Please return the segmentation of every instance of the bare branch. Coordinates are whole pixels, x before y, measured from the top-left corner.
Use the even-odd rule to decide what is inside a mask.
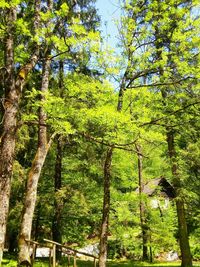
[[[151,120],[151,121],[140,125],[140,126],[144,126],[148,125],[153,124],[164,126],[165,125],[159,124],[157,124],[157,122],[164,119],[170,115],[172,115],[176,114],[180,112],[182,112],[188,108],[192,106],[194,106],[200,104],[200,101],[196,101],[198,102],[194,102],[184,106],[181,108],[174,111],[170,112],[166,115],[157,119],[153,120]],[[172,127],[174,126],[169,126]],[[166,125],[165,126],[166,128]]]
[[[80,133],[82,137],[83,136],[86,139],[92,142],[93,142],[104,145],[108,147],[112,147],[114,148],[123,150],[132,152],[137,153],[138,153],[135,149],[129,148],[127,147],[134,144],[137,142],[137,139],[130,143],[125,144],[109,143],[106,142],[102,139],[98,139],[92,136],[87,133]],[[144,156],[143,154],[142,156]]]
[[[130,83],[128,84],[126,88],[129,89],[133,89],[145,87],[161,86],[174,85],[175,85],[182,82],[183,81],[190,79],[196,79],[192,77],[187,77],[176,81],[163,83],[158,83],[146,84],[133,86],[129,86]],[[141,75],[137,75],[139,76],[135,78],[137,78],[143,76]]]
[[[151,69],[153,70],[149,69],[145,69],[147,70],[143,70],[136,73],[131,77],[129,82],[126,86],[126,89],[136,88],[143,87],[145,86],[140,85],[136,87],[134,87],[130,86],[132,82],[138,78],[144,76],[142,75],[153,74],[159,71],[156,69]]]

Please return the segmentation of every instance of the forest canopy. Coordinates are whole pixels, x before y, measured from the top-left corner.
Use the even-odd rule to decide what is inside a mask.
[[[197,0],[137,0],[119,1],[120,17],[117,22],[118,34],[118,48],[114,49],[105,43],[101,30],[101,20],[95,0],[33,0],[1,0],[0,5],[0,153],[0,266],[4,250],[17,253],[19,266],[31,266],[29,246],[27,240],[34,240],[42,243],[45,238],[67,245],[75,244],[77,249],[89,244],[98,245],[99,267],[106,267],[107,258],[124,258],[151,262],[157,258],[165,257],[175,251],[181,260],[182,267],[192,267],[192,260],[200,260],[200,246],[198,241],[200,237],[200,178],[200,153],[199,126],[200,99],[199,76],[200,71],[199,54],[200,35],[199,4]]]

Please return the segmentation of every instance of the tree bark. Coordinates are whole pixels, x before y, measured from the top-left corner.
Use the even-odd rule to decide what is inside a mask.
[[[107,249],[108,229],[109,222],[110,204],[110,177],[113,149],[112,145],[107,151],[107,153],[104,165],[104,190],[103,211],[102,220],[100,238],[99,260],[99,267],[104,267],[106,266],[107,256]],[[117,112],[121,112],[123,105],[124,92],[126,88],[126,80],[127,70],[126,70],[122,79],[118,96]]]
[[[176,156],[176,152],[174,140],[175,133],[173,131],[170,127],[166,127],[166,137],[168,145],[168,152],[171,162],[171,169],[173,181],[172,182],[175,189],[176,197],[175,202],[176,200],[177,215],[178,219],[179,237],[180,246],[182,263],[181,264],[182,267],[191,267],[192,265],[192,258],[190,250],[189,240],[188,237],[186,220],[185,215],[184,205],[184,201],[180,195],[181,185],[180,178],[178,173],[178,169]],[[159,33],[159,30],[158,25],[155,30],[156,43],[157,53],[157,59],[160,60],[162,59],[162,49],[159,48],[163,48],[162,38]],[[162,88],[161,90],[163,106],[164,106],[165,108],[168,95],[168,93],[167,88]],[[162,67],[159,68],[160,77],[162,78],[164,71]],[[167,40],[170,44],[171,40],[171,39]],[[175,29],[176,28],[176,24],[175,22],[174,28]],[[175,21],[175,17],[174,20]]]
[[[52,231],[53,239],[55,242],[62,243],[62,229],[61,216],[63,205],[62,200],[60,200],[55,197],[54,206],[55,213],[54,214],[52,225]],[[55,193],[59,191],[61,189],[62,185],[62,150],[63,152],[62,138],[63,137],[59,136],[57,142],[57,154],[55,166],[54,182],[55,188]],[[59,259],[61,258],[61,253],[57,249],[56,254],[56,259],[60,260]]]
[[[179,178],[177,162],[176,157],[176,152],[174,140],[174,132],[168,128],[167,133],[168,152],[171,160],[171,167],[173,179],[173,185],[175,189],[176,195],[176,200],[175,198],[176,204],[177,214],[178,220],[179,240],[180,244],[181,256],[181,261],[182,259],[181,266],[184,267],[191,267],[192,265],[192,256],[190,250],[189,240],[188,237],[187,225],[185,216],[184,201],[180,195],[179,193],[181,188],[180,178]]]
[[[143,261],[147,261],[149,260],[148,253],[148,228],[146,223],[145,208],[145,204],[142,198],[143,191],[144,185],[143,177],[142,172],[143,167],[142,166],[142,160],[141,149],[140,145],[137,145],[136,143],[136,148],[138,159],[138,169],[139,187],[139,197],[140,215],[140,219],[142,234],[142,246],[143,250],[142,259]]]
[[[112,157],[113,149],[114,148],[110,147],[107,152],[107,153],[104,165],[104,193],[103,210],[102,223],[101,227],[100,242],[99,262],[99,267],[106,267],[107,253],[107,248],[108,230],[109,222],[110,202],[110,176]]]
[[[118,100],[117,111],[121,112],[119,111],[121,111],[123,106],[123,102],[124,94],[126,86],[126,71],[124,75],[125,76],[123,76],[119,91],[118,98]]]
[[[0,150],[0,209],[1,213],[0,220],[0,267],[2,261],[4,245],[5,243],[6,227],[9,208],[9,203],[11,184],[11,180],[13,164],[13,160],[15,148],[15,138],[17,121],[17,117],[19,98],[19,94],[15,86],[14,58],[14,40],[13,36],[14,32],[14,28],[13,24],[16,19],[16,11],[14,8],[10,8],[7,12],[8,23],[7,28],[7,35],[5,39],[5,64],[6,72],[4,84],[5,86],[4,114]]]
[[[39,112],[39,119],[38,142],[38,146],[34,160],[33,160],[31,168],[29,172],[28,176],[24,206],[22,217],[21,227],[19,236],[19,240],[18,244],[19,248],[19,254],[18,258],[19,266],[22,265],[31,266],[31,262],[29,252],[29,247],[26,241],[31,239],[32,224],[34,212],[37,196],[37,188],[40,175],[45,159],[51,143],[51,139],[47,145],[47,130],[45,125],[46,119],[46,114],[41,106]],[[44,93],[48,90],[49,83],[49,79],[50,67],[51,60],[47,57],[44,63],[43,68],[43,72],[41,89],[42,95],[41,94],[42,101],[45,101]]]
[[[176,205],[178,218],[179,238],[180,242],[181,256],[181,261],[182,259],[181,266],[184,267],[188,267],[192,266],[192,256],[190,250],[189,242],[188,237],[187,225],[186,222],[184,205],[184,201],[180,199],[177,199],[176,201]]]
[[[0,149],[0,208],[1,212],[0,221],[0,266],[2,259],[5,240],[6,228],[8,214],[9,208],[9,204],[11,185],[11,179],[12,173],[16,139],[17,123],[17,114],[19,109],[19,105],[23,87],[25,83],[28,74],[34,67],[38,59],[39,49],[36,45],[35,51],[30,59],[29,63],[24,65],[24,73],[23,78],[19,73],[15,79],[14,60],[14,38],[16,15],[16,8],[12,7],[7,9],[5,14],[8,22],[7,23],[5,41],[4,57],[6,73],[4,82],[5,96],[3,105],[4,109],[4,113],[2,127],[2,131]],[[40,1],[36,1],[37,3],[35,6],[35,12],[39,13],[37,9],[39,7],[38,2]],[[39,22],[38,16],[35,21]]]
[[[54,205],[55,209],[54,208],[55,211],[52,224],[52,232],[53,240],[59,243],[62,243],[62,228],[61,215],[63,207],[63,205],[62,200],[57,199],[55,195]],[[63,148],[63,139],[61,135],[59,135],[57,139],[57,154],[55,166],[54,183],[55,193],[59,191],[61,189],[62,185],[62,168]],[[63,97],[64,79],[64,66],[63,61],[59,61],[59,84],[60,96]],[[60,260],[61,256],[61,252],[58,249],[58,247],[56,247],[56,259]]]

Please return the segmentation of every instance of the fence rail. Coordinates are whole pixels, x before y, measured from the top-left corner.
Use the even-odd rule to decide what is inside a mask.
[[[45,247],[50,249],[49,258],[49,266],[52,267],[56,267],[56,247],[58,247],[62,253],[67,255],[68,263],[68,267],[70,266],[70,260],[72,256],[73,258],[73,267],[77,267],[77,257],[78,255],[82,255],[88,257],[93,258],[93,266],[96,267],[97,265],[98,257],[95,256],[91,254],[74,249],[65,245],[63,245],[57,242],[47,239],[43,239],[46,243],[50,244],[49,246],[45,246]],[[32,267],[35,259],[37,246],[41,245],[37,242],[32,240],[26,240],[27,243],[29,243],[29,249],[32,248],[31,261],[31,262]]]

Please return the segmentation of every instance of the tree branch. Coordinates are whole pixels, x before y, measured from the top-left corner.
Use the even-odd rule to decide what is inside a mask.
[[[192,106],[194,106],[200,104],[200,101],[196,101],[198,102],[191,103],[185,106],[184,106],[181,108],[174,111],[170,112],[166,115],[157,119],[153,120],[151,120],[151,121],[140,125],[140,127],[152,124],[157,124],[158,126],[157,122],[164,119],[170,115],[172,115],[176,114],[180,112],[182,112],[186,109]],[[162,126],[164,125],[158,124]]]
[[[103,139],[100,140],[92,136],[87,133],[80,133],[81,136],[85,138],[85,139],[90,141],[93,142],[104,145],[110,147],[127,151],[132,151],[130,152],[138,153],[135,149],[127,148],[126,146],[132,145],[136,143],[137,141],[137,139],[130,143],[124,144],[110,143],[106,143],[108,142],[103,141]],[[141,156],[145,156],[143,155],[141,154]]]
[[[128,84],[126,88],[129,89],[133,89],[145,87],[161,86],[174,85],[179,83],[188,79],[196,79],[192,77],[187,77],[173,82],[159,83],[146,84],[133,86],[129,86],[130,83]],[[140,77],[139,75],[138,77]]]
[[[35,66],[38,60],[39,56],[39,46],[35,41],[35,47],[33,53],[28,62],[21,67],[17,76],[16,83],[16,87],[19,92],[23,91],[22,90],[28,75]],[[41,1],[35,0],[34,15],[34,29],[35,35],[40,26],[40,7]]]
[[[126,85],[126,89],[134,88],[138,88],[136,87],[130,87],[131,83],[136,79],[143,76],[144,75],[149,74],[153,74],[159,71],[155,69],[150,70],[148,69],[146,70],[140,71],[134,74],[132,78],[131,76],[129,83]],[[142,87],[144,86],[140,86],[138,87]]]

